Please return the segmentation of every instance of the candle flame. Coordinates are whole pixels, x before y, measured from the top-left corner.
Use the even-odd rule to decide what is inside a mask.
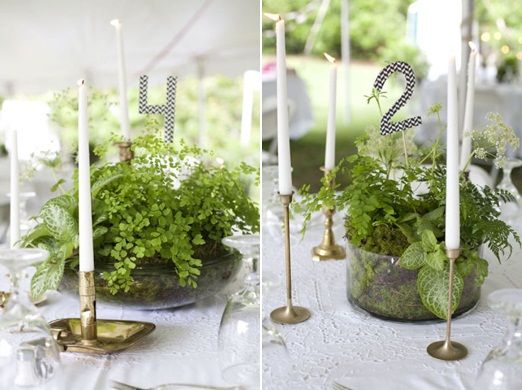
[[[470,48],[472,51],[476,51],[477,49],[476,44],[474,42],[470,41],[469,43],[468,41],[468,44]]]
[[[85,84],[85,80],[83,79],[81,79],[77,81],[77,85],[79,86],[83,86]]]
[[[110,21],[110,24],[115,27],[120,27],[121,25],[121,23],[119,19],[114,19]]]
[[[327,53],[323,53],[325,58],[331,63],[334,64],[336,61],[336,59],[332,56]]]
[[[264,14],[265,16],[274,21],[278,21],[282,20],[281,16],[279,14],[265,13]]]

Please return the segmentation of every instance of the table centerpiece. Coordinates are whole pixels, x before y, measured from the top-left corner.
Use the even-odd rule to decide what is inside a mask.
[[[347,244],[347,293],[349,301],[376,316],[399,321],[413,321],[446,319],[448,304],[448,277],[449,261],[445,251],[445,234],[446,170],[439,137],[430,147],[416,147],[411,132],[394,133],[382,138],[377,127],[369,130],[356,142],[358,153],[343,160],[322,179],[322,188],[315,194],[311,194],[307,185],[300,190],[303,198],[299,206],[308,222],[313,214],[324,207],[346,212],[345,225]],[[499,261],[511,254],[513,240],[520,244],[519,236],[513,228],[500,219],[499,204],[514,201],[512,194],[502,190],[474,185],[468,178],[467,169],[462,169],[459,180],[460,192],[461,249],[456,265],[452,303],[456,316],[476,306],[480,296],[480,288],[488,274],[488,263],[481,255],[483,246],[487,247]],[[489,123],[484,129],[469,132],[475,146],[466,162],[468,166],[472,158],[484,159],[494,157],[494,163],[501,168],[506,157],[506,146],[517,148],[519,141],[512,129],[506,125],[498,114],[491,113],[487,116]],[[441,134],[446,129],[439,116],[441,105],[437,104],[431,107],[428,114],[437,116]],[[379,106],[382,93],[374,89],[367,101],[375,100]],[[352,180],[344,187],[337,183],[346,182],[347,176]]]
[[[251,233],[259,230],[259,214],[257,206],[248,196],[244,179],[255,174],[256,170],[244,163],[232,168],[227,168],[209,152],[182,142],[166,143],[157,136],[149,134],[132,139],[133,160],[116,163],[110,162],[91,167],[93,230],[96,292],[99,300],[116,303],[142,309],[154,309],[181,306],[217,293],[234,278],[241,265],[240,253],[227,251],[220,240],[236,231]],[[37,225],[22,238],[22,246],[44,248],[51,253],[49,259],[38,267],[31,284],[32,296],[39,296],[48,290],[61,288],[70,291],[78,292],[78,187],[75,178],[75,186],[48,201],[35,218]],[[97,148],[96,152],[102,156],[107,149],[109,144]],[[61,190],[58,182],[54,189]]]

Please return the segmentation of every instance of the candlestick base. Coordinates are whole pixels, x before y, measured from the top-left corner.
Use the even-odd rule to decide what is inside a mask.
[[[97,320],[96,315],[96,305],[94,275],[94,271],[79,271],[80,318],[68,318],[56,320],[49,323],[52,335],[64,351],[97,354],[107,354],[124,350],[131,346],[154,330],[156,326],[152,323],[120,320]]]
[[[303,322],[310,318],[311,312],[307,309],[303,307],[297,306],[283,306],[272,311],[270,315],[271,319],[275,322],[281,324],[295,324]]]
[[[134,155],[131,149],[132,143],[133,142],[127,141],[123,141],[115,143],[118,146],[119,150],[119,157],[121,162],[128,162],[132,160],[134,156]]]
[[[96,328],[97,338],[93,340],[85,340],[82,335],[82,328],[80,318],[66,318],[55,320],[49,323],[52,335],[65,352],[75,352],[93,354],[108,354],[124,350],[132,346],[155,329],[155,324],[144,322],[117,320],[108,320],[98,319]]]
[[[460,360],[466,357],[468,353],[467,348],[463,344],[453,341],[449,341],[443,340],[441,341],[433,342],[427,347],[427,351],[429,355],[435,358],[442,360],[449,361]]]
[[[342,260],[346,258],[346,254],[345,250],[342,246],[338,245],[333,245],[325,247],[321,243],[321,245],[314,247],[312,251],[312,260],[317,262],[331,260]]]

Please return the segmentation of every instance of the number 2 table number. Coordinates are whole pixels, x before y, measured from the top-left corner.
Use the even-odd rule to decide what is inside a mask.
[[[401,61],[388,64],[378,75],[373,86],[380,92],[388,78],[395,72],[400,72],[405,76],[406,82],[405,90],[398,100],[393,105],[384,115],[381,120],[380,129],[381,135],[386,135],[418,126],[423,122],[420,116],[413,117],[397,122],[392,123],[391,119],[401,108],[405,106],[407,102],[412,96],[415,85],[415,76],[413,70],[410,65]]]

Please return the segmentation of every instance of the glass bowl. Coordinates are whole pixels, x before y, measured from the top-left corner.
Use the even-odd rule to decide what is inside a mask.
[[[115,294],[111,294],[101,274],[115,270],[111,265],[97,266],[95,272],[96,295],[97,301],[114,304],[121,304],[134,309],[144,310],[165,309],[188,305],[217,294],[233,281],[241,268],[241,254],[236,251],[230,251],[223,255],[203,262],[197,288],[193,288],[189,286],[181,287],[173,264],[152,264],[134,269],[132,274],[134,280],[129,292],[119,292]],[[76,271],[66,270],[62,282],[61,289],[78,295],[78,276]]]
[[[413,322],[418,321],[441,320],[425,308],[420,299],[417,289],[417,271],[403,269],[399,265],[399,257],[383,255],[369,252],[351,245],[347,243],[347,296],[349,301],[360,308],[375,316],[389,320]],[[471,272],[464,280],[464,288],[460,304],[453,316],[460,315],[474,308],[478,303],[480,296],[480,287],[475,284],[475,272]]]

